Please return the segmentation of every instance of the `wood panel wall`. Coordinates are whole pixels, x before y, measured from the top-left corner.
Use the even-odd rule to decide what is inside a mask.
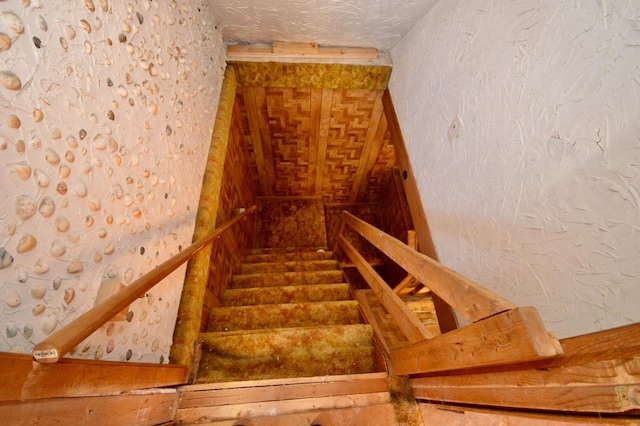
[[[383,112],[382,97],[384,92],[379,90],[345,90],[318,88],[242,87],[238,90],[236,101],[243,132],[249,143],[252,156],[251,168],[258,176],[258,196],[321,196],[326,203],[350,203],[376,200],[380,195],[385,171],[395,164],[395,151]]]

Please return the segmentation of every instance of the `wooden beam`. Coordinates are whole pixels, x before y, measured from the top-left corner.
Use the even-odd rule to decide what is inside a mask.
[[[601,370],[599,374],[591,374],[591,381],[599,383],[612,383],[610,379],[620,372],[614,371],[605,372],[604,365],[613,361],[617,365],[624,365],[629,368],[626,374],[636,375],[640,374],[640,369],[632,366],[640,356],[640,323],[559,340],[563,350],[563,355],[559,357],[514,365],[485,369],[469,370],[463,375],[442,376],[416,379],[418,383],[457,385],[463,386],[467,384],[480,385],[511,385],[531,383],[548,383],[565,384],[571,381],[571,376],[576,375],[584,378],[590,376],[584,374],[586,368],[594,367]]]
[[[590,415],[572,415],[564,413],[549,413],[530,411],[522,411],[499,409],[493,409],[437,403],[429,404],[421,402],[418,406],[423,419],[429,419],[430,424],[439,425],[496,425],[555,426],[585,426],[589,425],[626,426],[637,426],[638,418],[615,416],[603,416],[598,413]]]
[[[391,315],[407,338],[412,343],[421,342],[434,336],[415,316],[366,260],[342,234],[337,237],[341,246],[362,275],[383,305]]]
[[[355,375],[302,378],[291,380],[280,379],[263,381],[254,381],[187,386],[180,387],[181,399],[180,408],[206,407],[216,405],[226,405],[289,400],[307,398],[383,392],[388,391],[387,372]]]
[[[400,126],[389,90],[385,90],[383,98],[383,105],[396,155],[397,166],[402,170],[404,188],[414,226],[418,236],[420,251],[435,260],[439,260],[435,248],[419,191],[411,165]],[[443,333],[456,329],[458,325],[453,309],[437,295],[432,295],[441,331]]]
[[[476,321],[517,307],[516,305],[490,291],[478,284],[425,255],[414,250],[405,244],[362,220],[347,212],[343,212],[343,219],[345,223],[384,253],[388,257],[421,282],[427,284],[430,289],[470,321]]]
[[[278,54],[291,54],[298,55],[313,54],[317,54],[319,50],[318,43],[311,43],[289,42],[273,42],[272,47],[273,53]]]
[[[0,403],[0,416],[6,424],[23,425],[44,425],[55,424],[112,426],[127,425],[138,425],[138,426],[163,424],[173,421],[178,406],[178,394],[174,391],[164,390],[160,393],[132,394],[75,398],[58,398],[17,402],[8,402]]]
[[[485,366],[510,364],[555,357],[563,353],[560,342],[547,332],[536,309],[532,307],[523,307],[504,312],[474,323],[464,327],[396,351],[391,354],[391,362],[394,374],[403,375],[457,370]]]
[[[512,408],[570,412],[599,413],[622,413],[633,410],[640,409],[640,380],[633,383],[623,382],[607,385],[581,383],[572,385],[556,386],[545,384],[535,385],[513,386],[454,387],[440,386],[434,387],[423,385],[414,388],[414,395],[419,399],[451,401],[459,402],[463,400],[467,403],[475,405],[486,405]]]
[[[358,407],[363,407],[380,404],[390,403],[390,396],[388,392],[378,392],[374,393],[308,398],[279,401],[262,402],[217,406],[178,409],[176,420],[185,424],[211,422],[228,419],[243,419],[264,416],[273,416],[311,411]]]
[[[57,397],[84,396],[149,388],[179,385],[187,383],[188,375],[187,367],[177,365],[133,363],[72,359],[63,359],[55,364],[42,364],[35,362],[31,356],[20,354],[0,353],[0,377],[2,377],[2,390],[0,394],[0,401],[28,400]]]
[[[600,412],[616,413],[640,408],[640,337],[640,323],[561,340],[564,355],[553,359],[479,371],[471,374],[414,378],[410,381],[418,398],[468,404],[479,404],[513,408],[542,409],[557,411]]]
[[[272,46],[264,45],[229,45],[227,48],[227,57],[229,60],[240,59],[265,58],[289,58],[340,59],[378,59],[378,49],[371,48],[318,47],[317,43],[276,43]]]

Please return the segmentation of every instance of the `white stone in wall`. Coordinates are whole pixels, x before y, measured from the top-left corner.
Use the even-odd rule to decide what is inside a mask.
[[[12,0],[0,2],[0,163],[0,296],[0,321],[5,331],[0,336],[0,351],[30,351],[36,343],[92,307],[101,281],[105,276],[127,284],[190,245],[208,148],[224,70],[224,46],[210,6],[204,0],[142,1],[20,2]],[[73,357],[166,363],[185,271],[182,267],[142,299],[132,304],[126,322],[108,323],[74,350]],[[134,320],[150,309],[157,313],[152,322]]]

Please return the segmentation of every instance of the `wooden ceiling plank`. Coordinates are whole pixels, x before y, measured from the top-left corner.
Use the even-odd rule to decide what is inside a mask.
[[[366,181],[366,177],[369,170],[367,170],[368,164],[368,159],[371,153],[373,147],[384,108],[382,102],[383,92],[379,91],[377,94],[365,138],[365,140],[361,156],[358,164],[356,173],[354,177],[353,184],[350,196],[350,202],[355,202],[358,200],[358,196],[362,182]]]
[[[316,195],[316,184],[320,134],[321,120],[322,99],[323,93],[322,89],[311,89],[310,112],[310,128],[309,141],[308,164],[308,172],[307,195],[313,196]]]
[[[255,156],[255,159],[258,172],[262,195],[270,195],[265,162],[265,158],[261,136],[260,125],[258,117],[259,116],[254,93],[254,88],[246,87],[242,88],[238,88],[244,98],[251,137],[251,142]]]
[[[323,185],[323,179],[326,162],[327,149],[331,119],[331,115],[333,100],[333,89],[323,89],[320,110],[320,119],[318,133],[318,140],[317,157],[318,161],[316,166],[315,185],[315,195],[322,195]]]

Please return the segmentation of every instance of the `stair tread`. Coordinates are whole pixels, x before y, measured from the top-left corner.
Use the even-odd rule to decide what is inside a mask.
[[[286,303],[309,302],[340,300],[347,300],[351,299],[349,285],[345,283],[339,283],[337,284],[313,284],[294,286],[268,287],[260,288],[262,287],[231,289],[224,290],[222,297],[223,306],[242,306]]]
[[[291,285],[314,284],[319,284],[340,283],[344,282],[344,277],[341,270],[331,270],[329,271],[312,271],[294,272],[274,273],[252,274],[238,274],[233,276],[232,281],[232,288],[267,287]]]
[[[251,254],[247,255],[245,259],[245,263],[258,263],[280,261],[312,260],[335,260],[333,253],[332,251],[311,251],[291,252],[279,253],[271,252],[273,253]]]
[[[209,319],[208,331],[220,331],[247,330],[290,327],[300,327],[320,325],[351,324],[362,323],[357,302],[352,300],[332,301],[258,305],[214,308],[211,312]]]
[[[239,274],[244,275],[262,273],[298,272],[330,270],[339,270],[337,261],[332,259],[328,260],[297,260],[281,261],[261,262],[245,263],[240,266]]]
[[[270,247],[262,248],[253,248],[249,250],[250,255],[259,254],[268,254],[295,253],[308,252],[329,251],[328,247],[324,246],[316,247],[297,247],[275,248],[268,248]]]
[[[198,382],[249,380],[341,374],[356,374],[376,371],[375,360],[375,347],[373,341],[373,331],[369,325],[361,324],[341,325],[244,331],[202,333],[199,339],[202,344],[202,356],[198,376]]]

